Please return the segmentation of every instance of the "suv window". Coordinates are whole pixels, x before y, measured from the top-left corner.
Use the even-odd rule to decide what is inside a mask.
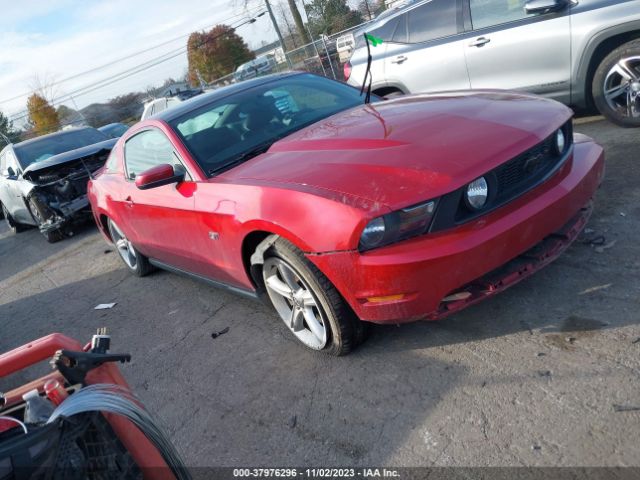
[[[172,145],[166,137],[159,131],[155,129],[150,129],[134,136],[125,143],[125,157],[126,175],[131,180],[135,179],[136,175],[160,164],[174,164],[178,163]]]
[[[478,29],[506,23],[526,18],[530,15],[525,12],[525,6],[526,0],[470,0],[470,6],[473,28]]]
[[[457,2],[452,0],[433,0],[407,12],[408,20],[409,43],[419,43],[456,34],[458,32],[457,23]]]
[[[4,153],[2,160],[2,176],[8,176],[8,170],[10,166],[16,174],[21,171],[17,161],[11,150],[9,150]]]
[[[397,17],[390,20],[383,25],[375,29],[372,33],[375,37],[381,38],[384,41],[390,41],[392,38],[398,24],[398,19]]]

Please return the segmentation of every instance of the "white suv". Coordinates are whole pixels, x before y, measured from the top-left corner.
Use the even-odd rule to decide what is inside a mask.
[[[390,95],[463,89],[492,88],[528,91],[579,107],[594,105],[615,124],[631,127],[640,127],[640,0],[423,0],[411,4],[365,27],[369,33],[383,40],[382,44],[372,48],[372,92],[382,95]],[[362,31],[356,37],[356,47],[350,62],[345,65],[345,76],[349,83],[359,87],[364,81],[367,62],[367,51]]]

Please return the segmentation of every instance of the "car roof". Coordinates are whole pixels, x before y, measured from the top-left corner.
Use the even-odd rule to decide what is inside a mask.
[[[283,72],[259,77],[222,87],[210,92],[202,94],[187,100],[169,109],[158,113],[153,116],[154,119],[161,120],[168,122],[180,117],[185,114],[204,106],[218,99],[224,98],[239,92],[270,83],[283,78],[304,74],[307,72]]]
[[[25,146],[26,145],[37,142],[44,139],[58,137],[75,131],[90,130],[98,130],[92,127],[77,127],[79,128],[74,128],[66,130],[59,131],[45,135],[35,137],[12,145],[15,147]]]

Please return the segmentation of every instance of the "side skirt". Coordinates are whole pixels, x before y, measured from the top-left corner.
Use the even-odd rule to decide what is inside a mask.
[[[258,301],[259,298],[255,291],[248,290],[233,286],[222,282],[216,281],[198,274],[192,273],[164,263],[155,259],[149,258],[149,263],[161,269],[184,276],[192,278],[201,281],[217,288],[223,289]]]

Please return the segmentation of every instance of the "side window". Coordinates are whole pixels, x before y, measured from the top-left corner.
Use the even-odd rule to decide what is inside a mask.
[[[4,161],[5,165],[3,169],[3,174],[7,171],[9,167],[13,169],[14,173],[18,174],[21,170],[15,157],[12,152],[10,150],[4,153],[5,160]]]
[[[452,35],[458,33],[457,16],[457,2],[452,0],[433,0],[407,12],[408,16],[408,21],[409,43],[418,43]]]
[[[383,25],[375,29],[370,33],[386,42],[391,41],[393,37],[395,31],[398,24],[398,19],[397,17],[390,20]]]
[[[531,16],[525,12],[525,6],[526,0],[470,0],[470,6],[473,28],[478,29],[506,23],[522,19]]]
[[[404,14],[398,17],[398,24],[393,35],[392,41],[398,43],[408,43],[409,38],[407,28],[407,14]]]
[[[125,157],[126,175],[131,180],[135,179],[136,175],[160,164],[174,164],[178,163],[172,145],[166,137],[159,131],[155,129],[150,129],[134,136],[125,143]]]

